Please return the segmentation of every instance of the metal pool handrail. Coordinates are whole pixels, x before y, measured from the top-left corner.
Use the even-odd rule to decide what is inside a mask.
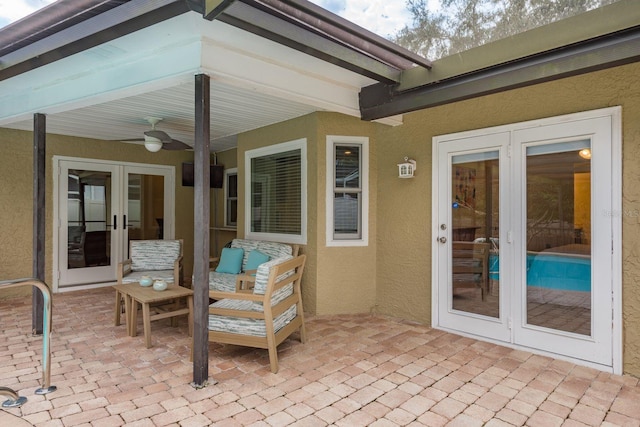
[[[13,287],[34,286],[40,290],[44,300],[43,309],[43,370],[42,387],[37,389],[35,393],[39,395],[47,394],[56,390],[56,387],[50,385],[50,370],[51,366],[50,349],[50,344],[51,324],[52,316],[51,311],[52,305],[50,288],[43,282],[34,278],[23,278],[14,280],[0,281],[0,290]],[[4,395],[11,398],[3,403],[1,407],[18,407],[25,403],[27,399],[24,397],[18,397],[17,393],[11,389],[6,387],[0,387],[0,395]]]

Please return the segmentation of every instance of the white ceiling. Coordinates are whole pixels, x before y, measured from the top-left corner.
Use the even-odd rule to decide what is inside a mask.
[[[220,151],[235,147],[237,134],[318,111],[335,111],[359,117],[358,94],[361,88],[375,81],[217,21],[209,22],[196,13],[187,13],[21,75],[0,82],[0,126],[32,131],[32,115],[37,112],[47,114],[47,133],[117,141],[141,137],[151,127],[144,117],[152,116],[162,118],[155,129],[165,131],[173,138],[194,146],[194,74],[205,73],[211,76],[211,151]],[[390,124],[400,124],[398,117],[385,120]]]
[[[179,140],[193,146],[194,134],[194,84],[182,84],[171,87],[72,110],[47,115],[47,133],[116,141],[144,137],[143,132],[151,128],[145,117],[151,116],[164,119],[156,125],[156,129],[165,131],[174,139]],[[211,151],[222,151],[236,146],[236,135],[243,132],[304,115],[319,110],[315,107],[223,84],[213,83],[211,87]],[[33,120],[22,120],[3,126],[10,128],[25,130],[32,130]]]

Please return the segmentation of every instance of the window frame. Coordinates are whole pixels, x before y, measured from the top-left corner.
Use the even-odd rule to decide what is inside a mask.
[[[307,244],[307,138],[299,139],[259,148],[245,151],[245,155],[244,212],[245,226],[244,224],[245,238],[259,240],[264,240],[303,245]],[[260,232],[255,232],[251,231],[252,215],[252,193],[251,195],[252,176],[251,163],[252,159],[291,151],[300,150],[300,171],[301,175],[300,180],[300,225],[301,227],[300,234],[291,234]]]
[[[345,247],[368,246],[369,216],[369,138],[362,136],[349,136],[327,135],[326,142],[326,246],[331,247]],[[336,236],[335,232],[334,203],[336,189],[335,185],[336,153],[336,147],[344,145],[356,145],[360,147],[360,168],[359,172],[360,180],[360,217],[358,221],[360,228],[360,236],[356,238],[350,237],[347,235]]]
[[[224,226],[230,228],[237,228],[237,215],[236,218],[236,223],[229,223],[228,213],[228,209],[229,201],[235,199],[236,201],[236,209],[238,209],[238,197],[237,186],[238,182],[237,178],[238,174],[238,168],[230,168],[224,170],[224,182],[223,186],[224,196]],[[236,198],[229,197],[229,176],[233,175],[237,176],[236,177]]]

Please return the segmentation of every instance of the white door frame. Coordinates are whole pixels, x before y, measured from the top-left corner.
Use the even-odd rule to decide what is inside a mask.
[[[109,267],[113,269],[113,280],[94,284],[67,286],[60,286],[60,263],[66,260],[60,247],[63,239],[60,234],[62,223],[60,209],[66,208],[61,193],[61,180],[66,180],[66,176],[61,176],[61,164],[73,162],[79,167],[89,170],[93,167],[99,170],[104,169],[113,169],[113,177],[112,200],[114,200],[113,213],[119,216],[119,220],[122,228],[123,222],[123,215],[127,213],[126,201],[127,197],[127,173],[135,173],[153,175],[161,175],[165,177],[164,188],[164,214],[165,220],[164,239],[174,239],[175,227],[175,167],[167,165],[156,165],[126,162],[122,162],[62,156],[53,156],[53,242],[52,287],[54,292],[94,288],[114,284],[116,276],[116,269],[118,262],[123,261],[126,253],[126,233],[115,233],[111,241],[113,249],[111,254],[115,257]]]
[[[433,248],[439,259],[438,270],[438,277],[434,282],[434,290],[439,297],[440,303],[433,309],[437,309],[438,324],[445,328],[457,330],[461,321],[464,325],[464,329],[470,333],[501,341],[510,341],[511,337],[508,328],[508,305],[510,289],[502,286],[499,293],[499,317],[495,318],[468,312],[456,311],[453,307],[453,297],[452,292],[448,292],[449,282],[451,278],[449,261],[451,252],[451,244],[453,240],[451,198],[449,179],[438,179],[438,194],[443,195],[447,198],[447,203],[434,203],[434,215],[442,224],[436,225],[438,243]],[[463,138],[440,142],[438,153],[438,167],[446,163],[448,167],[446,171],[439,171],[443,176],[452,177],[452,161],[453,157],[497,152],[499,164],[499,182],[508,182],[510,162],[507,160],[510,136],[508,132],[497,133],[480,135],[472,138]],[[510,218],[505,212],[506,206],[502,201],[507,200],[509,192],[506,185],[500,185],[500,199],[499,230],[501,235],[506,233],[510,226],[509,222]],[[501,265],[508,261],[510,254],[505,237],[500,235],[503,249],[500,253]],[[509,271],[501,272],[501,282],[509,280],[506,276]],[[454,145],[453,151],[442,146]],[[440,238],[444,238],[444,242],[440,242]],[[442,230],[441,225],[447,226]]]
[[[622,373],[622,207],[622,149],[621,126],[621,106],[602,109],[531,121],[484,129],[434,137],[432,146],[433,152],[432,241],[432,324],[434,328],[442,329],[507,346],[546,355],[618,374]],[[439,203],[442,191],[440,182],[447,172],[439,170],[439,145],[446,141],[458,139],[473,138],[506,132],[513,134],[518,131],[585,120],[593,120],[603,117],[610,117],[611,129],[610,163],[611,181],[611,212],[593,212],[593,215],[609,215],[611,220],[612,251],[611,255],[612,267],[611,271],[612,331],[612,360],[610,366],[567,357],[546,350],[514,344],[514,338],[507,342],[485,337],[479,334],[456,330],[443,326],[439,310],[440,306],[438,284],[442,277],[442,262],[438,257],[441,232],[439,228]]]

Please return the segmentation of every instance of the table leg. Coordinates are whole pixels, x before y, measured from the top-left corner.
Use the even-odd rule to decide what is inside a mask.
[[[173,302],[172,309],[174,311],[179,309],[180,307],[181,300],[180,298],[176,298]],[[176,327],[178,326],[177,317],[173,316],[175,317],[171,317],[171,321],[170,319],[171,325],[172,327]]]
[[[142,303],[143,319],[143,323],[145,342],[147,348],[149,348],[153,345],[151,344],[150,315],[150,308],[148,303]]]
[[[124,300],[125,312],[125,318],[127,334],[129,336],[131,336],[131,306],[130,297],[126,294],[123,295]]]
[[[122,297],[121,293],[117,290],[116,291],[115,309],[114,318],[114,322],[115,326],[119,326],[121,323],[121,317],[122,301]]]
[[[193,297],[194,296],[190,295],[187,297],[188,313],[188,320],[189,336],[193,336]]]
[[[129,314],[130,324],[129,335],[133,337],[137,336],[137,301],[133,297],[129,296],[128,305],[130,316]]]

